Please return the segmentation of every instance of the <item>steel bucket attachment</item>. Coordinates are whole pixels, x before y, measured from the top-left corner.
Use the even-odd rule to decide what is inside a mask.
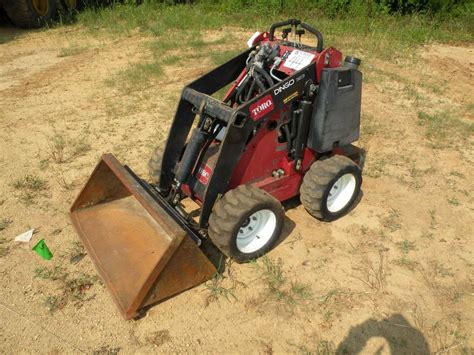
[[[71,208],[70,215],[75,228],[124,318],[129,319],[137,316],[141,308],[168,298],[205,281],[214,275],[216,268],[180,226],[157,202],[132,174],[123,167],[112,154],[106,154],[102,158]]]

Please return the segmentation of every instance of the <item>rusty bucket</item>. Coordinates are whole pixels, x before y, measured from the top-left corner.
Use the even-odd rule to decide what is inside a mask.
[[[70,216],[76,230],[124,318],[129,319],[138,315],[140,309],[168,298],[205,281],[214,275],[216,268],[174,219],[165,211],[128,170],[124,168],[112,154],[106,154],[102,158],[71,208]]]

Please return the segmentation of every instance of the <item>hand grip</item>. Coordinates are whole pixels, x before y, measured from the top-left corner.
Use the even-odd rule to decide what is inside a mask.
[[[300,26],[309,32],[316,36],[317,40],[317,44],[316,49],[319,54],[322,50],[323,48],[323,38],[321,33],[316,29],[309,25],[305,23],[301,23]]]

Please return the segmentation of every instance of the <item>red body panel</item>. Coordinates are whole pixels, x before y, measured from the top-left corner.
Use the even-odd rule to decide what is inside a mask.
[[[304,175],[314,161],[318,159],[317,154],[306,147],[300,171],[295,170],[295,161],[288,158],[287,143],[279,143],[278,138],[279,126],[288,122],[288,114],[290,102],[280,111],[274,111],[264,127],[260,129],[247,145],[236,167],[227,188],[233,189],[242,184],[252,184],[268,192],[281,202],[299,195],[299,191]],[[311,62],[314,63],[317,81],[319,81],[321,70],[327,67],[338,67],[342,65],[342,53],[332,47],[326,49],[319,53],[305,49],[304,51],[315,55]],[[200,169],[208,174],[212,171],[220,142],[216,141],[211,146],[203,159]],[[256,120],[260,117],[261,113],[266,114],[270,103],[262,99],[257,102],[252,118]],[[184,193],[193,198],[200,205],[202,198],[201,193],[183,184],[182,189]],[[280,56],[287,58],[291,51],[298,50],[294,47],[285,45],[285,41],[273,41],[280,45]],[[245,68],[224,97],[224,102],[236,87],[244,78],[247,72]],[[285,66],[285,59],[274,71],[288,75],[294,74],[295,70]],[[198,176],[198,180],[205,185],[205,177]],[[281,169],[284,173],[274,177],[274,173]],[[262,34],[262,44],[266,41],[267,36]]]

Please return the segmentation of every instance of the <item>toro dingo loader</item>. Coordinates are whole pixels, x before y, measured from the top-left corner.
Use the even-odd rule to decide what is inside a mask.
[[[175,295],[210,278],[217,271],[203,250],[202,245],[211,243],[225,255],[241,263],[257,258],[275,246],[280,236],[284,221],[282,202],[298,196],[308,212],[319,220],[330,221],[345,215],[355,203],[361,188],[360,150],[351,144],[359,138],[362,75],[358,69],[361,60],[353,57],[344,58],[336,48],[323,48],[323,38],[320,32],[299,20],[292,19],[272,25],[269,32],[255,34],[249,41],[249,49],[185,87],[166,141],[158,145],[149,163],[150,180],[143,180],[109,154],[104,155],[72,207],[71,216],[74,225],[104,281],[125,318],[135,317],[142,308]],[[183,207],[184,199],[191,199],[199,205],[199,218],[193,218]],[[315,46],[301,43],[301,38],[306,32],[315,37]],[[228,84],[229,88],[222,101],[212,95]],[[275,37],[276,28],[283,28],[281,40]]]

